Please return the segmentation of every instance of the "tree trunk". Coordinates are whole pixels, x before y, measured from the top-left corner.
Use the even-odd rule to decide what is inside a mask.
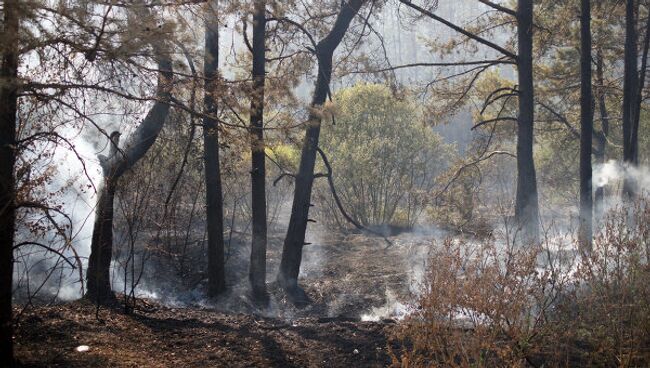
[[[634,165],[634,145],[632,140],[633,136],[633,127],[635,119],[635,107],[637,99],[638,89],[638,76],[636,20],[635,11],[636,5],[634,0],[626,0],[626,29],[624,55],[624,60],[623,113],[623,157],[625,165]],[[624,180],[623,191],[623,195],[624,199],[631,199],[634,195],[635,190],[632,178],[626,175]]]
[[[217,107],[215,94],[218,80],[218,22],[216,9],[218,4],[214,1],[212,11],[206,12],[205,31],[204,71],[205,78],[204,111],[207,116],[203,118],[204,154],[206,193],[206,205],[208,253],[208,297],[214,297],[223,292],[225,287],[223,220],[223,202],[219,155],[219,135],[216,118],[209,117],[217,115]]]
[[[19,30],[19,24],[16,0],[7,0],[4,5],[2,41],[5,43],[2,58],[2,64],[0,72],[0,366],[13,366],[14,362],[13,352],[12,303],[13,250],[15,227],[15,168],[16,154],[15,150],[17,122],[16,116],[17,110],[17,92],[18,48],[17,37]]]
[[[638,138],[641,106],[643,101],[643,92],[645,81],[647,65],[648,54],[650,46],[650,16],[647,16],[646,25],[646,30],[643,42],[640,73],[639,75],[638,86],[634,108],[634,119],[630,135],[630,153],[632,164],[636,166],[639,164],[638,157]]]
[[[116,299],[111,287],[110,272],[110,265],[112,258],[114,203],[114,197],[117,183],[117,179],[110,178],[105,171],[104,176],[104,182],[100,190],[96,211],[96,216],[94,224],[91,245],[91,253],[89,259],[87,277],[87,288],[86,297],[100,304],[106,304],[114,302]]]
[[[517,138],[517,168],[518,172],[515,211],[515,215],[523,236],[523,241],[536,243],[539,239],[539,216],[538,197],[533,153],[534,95],[532,54],[533,48],[533,0],[518,0],[517,18],[518,24],[518,61],[519,109]]]
[[[255,9],[253,18],[252,65],[252,71],[253,87],[251,97],[250,131],[251,147],[251,186],[252,208],[252,240],[249,276],[253,297],[257,301],[265,304],[268,303],[268,295],[266,289],[266,260],[267,238],[266,187],[265,148],[263,127],[265,72],[265,37],[266,17],[265,10],[266,0],[258,0],[255,4]]]
[[[604,80],[603,59],[602,50],[598,47],[596,59],[596,78],[598,85],[598,103],[601,120],[601,131],[596,135],[597,139],[597,148],[595,156],[596,164],[601,165],[605,163],[607,144],[607,138],[609,134],[609,116],[606,104]],[[595,190],[594,207],[594,217],[598,220],[602,217],[604,210],[604,187],[600,186]]]
[[[591,251],[592,243],[593,226],[592,167],[591,159],[592,151],[593,119],[592,90],[591,43],[592,45],[590,24],[591,18],[590,0],[581,0],[581,98],[581,124],[580,147],[580,208],[579,241],[584,251]]]
[[[295,179],[295,189],[291,215],[286,237],[284,242],[281,262],[277,280],[295,302],[302,303],[308,300],[303,290],[299,288],[297,280],[299,273],[308,219],[314,174],[314,169],[317,152],[322,116],[318,111],[326,101],[329,91],[329,84],[331,79],[333,54],[343,38],[352,20],[363,4],[365,0],[352,0],[348,2],[342,2],[342,7],[332,29],[328,35],[318,43],[315,50],[318,63],[318,73],[311,105],[312,109],[310,113],[302,149],[299,170]]]
[[[111,149],[108,157],[99,156],[104,176],[103,186],[100,192],[93,231],[87,275],[87,290],[86,297],[99,304],[111,303],[115,298],[111,289],[110,278],[110,266],[112,258],[112,228],[114,195],[120,178],[140,160],[154,143],[161,130],[168,115],[171,83],[173,76],[171,60],[168,53],[160,49],[157,45],[153,45],[154,51],[158,60],[159,75],[156,95],[157,100],[147,114],[143,121],[129,137],[127,142],[121,150],[117,149],[119,142],[119,133],[115,132],[111,135]]]

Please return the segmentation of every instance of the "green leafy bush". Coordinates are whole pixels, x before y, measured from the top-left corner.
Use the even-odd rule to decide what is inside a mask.
[[[412,96],[397,99],[386,85],[360,83],[335,94],[333,100],[334,125],[324,127],[320,146],[327,155],[332,165],[335,185],[344,205],[354,219],[366,226],[385,225],[413,226],[428,203],[432,191],[436,184],[436,178],[448,165],[452,151],[432,129],[424,124],[422,111]],[[320,185],[320,198],[330,202],[324,206],[325,218],[331,218],[338,215],[329,195],[329,190],[326,185]]]

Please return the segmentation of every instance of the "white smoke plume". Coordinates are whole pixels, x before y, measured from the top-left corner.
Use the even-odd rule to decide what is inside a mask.
[[[594,188],[616,185],[620,185],[623,180],[627,178],[632,180],[642,192],[646,192],[650,187],[650,168],[647,166],[633,166],[625,164],[615,160],[609,160],[608,162],[595,166],[593,172],[593,184]]]

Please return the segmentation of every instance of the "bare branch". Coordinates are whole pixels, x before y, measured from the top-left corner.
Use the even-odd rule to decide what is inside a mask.
[[[489,119],[481,121],[474,125],[470,130],[474,130],[479,127],[490,123],[502,121],[507,121],[518,122],[517,118],[511,117],[496,117],[498,118]]]
[[[432,12],[419,6],[414,4],[409,0],[400,0],[401,3],[406,5],[411,8],[441,23],[471,39],[475,41],[491,48],[514,60],[517,60],[517,55],[510,51],[496,44],[477,35],[462,28],[443,18],[436,15]]]
[[[336,191],[333,180],[333,174],[331,166],[325,154],[320,147],[317,147],[317,151],[326,167],[327,171],[326,177],[327,177],[331,192],[337,206],[339,210],[346,220],[355,226],[356,228],[381,237],[385,240],[389,247],[394,244],[389,240],[382,234],[367,228],[362,225],[355,220],[350,216],[346,212]]]
[[[516,11],[515,11],[511,9],[500,5],[488,0],[477,0],[480,2],[494,9],[502,12],[512,16],[516,17]]]
[[[25,241],[14,245],[12,250],[15,250],[23,246],[31,245],[40,247],[45,249],[48,251],[56,254],[66,262],[72,269],[76,269],[77,267],[63,254],[59,251],[55,249],[41,243],[29,241]]]

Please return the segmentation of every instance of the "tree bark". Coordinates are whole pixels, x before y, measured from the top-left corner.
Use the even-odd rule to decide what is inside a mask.
[[[18,34],[19,30],[18,5],[17,0],[8,0],[4,2],[2,39],[4,43],[2,51],[2,64],[0,72],[0,366],[13,366],[14,362],[13,348],[12,307],[13,247],[15,230],[15,179],[17,112],[18,97],[17,93],[18,49]]]
[[[518,102],[519,111],[517,137],[517,167],[518,173],[515,212],[516,219],[523,233],[523,241],[529,243],[536,243],[539,239],[539,210],[535,168],[533,154],[534,95],[533,74],[533,0],[518,0],[517,17],[518,46],[519,46],[517,62],[518,70],[519,97]]]
[[[593,110],[591,52],[591,45],[592,45],[590,24],[591,18],[590,0],[581,0],[581,94],[580,98],[581,108],[580,160],[580,208],[579,241],[584,251],[591,251],[592,246],[593,222],[592,165],[591,159],[592,153],[593,118]]]
[[[120,178],[140,160],[154,143],[161,130],[168,115],[171,96],[170,89],[170,83],[173,77],[172,62],[168,54],[161,50],[157,45],[153,45],[154,53],[158,61],[159,75],[156,95],[157,100],[147,114],[143,121],[131,135],[122,149],[118,150],[119,135],[116,131],[111,136],[111,149],[108,157],[99,156],[103,172],[104,180],[99,196],[91,244],[91,253],[89,259],[87,274],[87,290],[86,297],[99,304],[104,304],[112,302],[114,298],[110,282],[110,266],[112,258],[112,228],[114,195]]]
[[[225,280],[225,270],[223,224],[223,200],[219,156],[219,135],[216,117],[217,107],[215,94],[218,80],[218,61],[219,51],[218,36],[217,1],[213,1],[211,11],[206,12],[205,29],[204,74],[205,76],[204,111],[206,115],[203,119],[204,157],[206,193],[206,205],[208,253],[208,297],[215,297],[224,291],[226,287]]]
[[[624,62],[623,109],[623,160],[626,165],[634,165],[634,145],[632,140],[633,136],[633,127],[635,119],[635,107],[637,99],[638,89],[638,76],[636,18],[635,13],[636,4],[634,0],[626,0],[626,27],[624,57]],[[626,175],[623,187],[623,195],[624,199],[631,199],[634,195],[635,190],[632,178]]]
[[[265,37],[266,17],[265,10],[266,0],[256,0],[253,19],[252,62],[252,74],[253,86],[251,96],[250,132],[251,146],[251,186],[252,208],[252,240],[249,275],[253,297],[256,301],[264,304],[268,303],[268,296],[266,288],[266,266],[267,232],[266,187],[265,147],[263,130],[264,126],[263,114],[264,110],[265,64]]]
[[[297,279],[299,274],[303,248],[305,240],[314,174],[314,169],[318,146],[322,116],[318,111],[326,101],[329,92],[329,88],[332,72],[332,64],[333,54],[343,38],[351,22],[363,4],[365,0],[352,0],[342,3],[341,9],[329,34],[317,44],[315,50],[318,63],[318,73],[311,105],[312,109],[309,116],[301,154],[299,169],[295,179],[295,189],[291,215],[286,237],[284,242],[281,262],[277,279],[280,284],[296,302],[302,303],[308,300],[303,290],[299,288]]]

